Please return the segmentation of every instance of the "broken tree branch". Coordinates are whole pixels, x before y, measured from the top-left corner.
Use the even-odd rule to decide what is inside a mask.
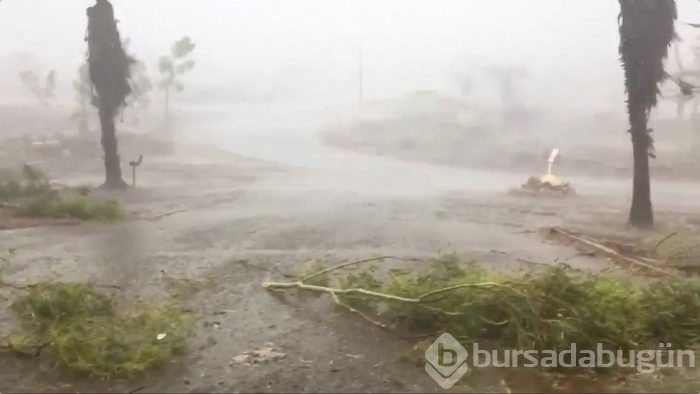
[[[295,282],[265,282],[261,285],[264,289],[271,290],[296,289],[330,294],[333,295],[346,295],[359,294],[371,297],[408,303],[419,303],[422,301],[417,298],[409,298],[387,294],[377,292],[369,290],[358,288],[343,289],[312,285],[306,284],[300,281]]]
[[[553,264],[542,263],[536,262],[529,260],[521,258],[517,258],[516,261],[523,264],[551,267],[552,265]]]
[[[364,313],[340,301],[339,297],[334,293],[330,293],[335,303],[353,313],[358,315],[370,323],[378,327],[387,330],[387,325],[383,323],[373,319]]]
[[[431,291],[422,295],[418,297],[419,302],[423,302],[425,299],[434,295],[452,291],[465,288],[482,287],[495,287],[506,288],[518,293],[517,291],[507,284],[501,284],[493,282],[484,282],[482,283],[469,283],[456,285],[444,288]]]
[[[185,212],[189,209],[184,208],[165,212],[148,217],[146,217],[142,218],[142,219],[150,221],[155,221],[171,216],[181,213]]]
[[[317,272],[300,279],[300,282],[305,282],[309,280],[336,270],[344,268],[349,266],[362,264],[365,263],[384,260],[391,258],[391,256],[383,256],[355,261],[347,262],[323,269]]]
[[[419,307],[448,316],[459,316],[463,314],[459,312],[452,312],[433,307],[425,304],[432,301],[426,301],[425,298],[437,293],[451,291],[458,289],[467,287],[490,286],[492,283],[478,284],[466,284],[443,289],[438,289],[422,295],[417,298],[410,298],[377,292],[359,288],[343,289],[312,285],[307,284],[300,282],[283,282],[279,283],[273,282],[263,282],[262,287],[268,290],[275,290],[296,289],[329,294],[333,297],[337,304],[348,309],[352,312],[358,314],[378,327],[387,328],[381,323],[375,321],[362,313],[343,303],[338,299],[338,295],[345,295],[360,294],[370,297],[393,301],[415,304]]]
[[[306,284],[300,281],[295,282],[263,282],[262,287],[268,290],[297,289],[330,294],[334,297],[338,295],[345,295],[360,294],[370,297],[407,303],[419,304],[429,302],[426,299],[434,295],[470,287],[498,287],[507,288],[514,291],[516,290],[506,284],[501,284],[493,282],[473,283],[465,283],[431,291],[421,295],[416,298],[410,298],[358,288],[354,288],[344,289],[313,285]],[[436,310],[447,314],[451,314],[454,312],[448,312]]]
[[[623,255],[615,250],[599,243],[557,227],[552,227],[551,231],[577,242],[591,247],[613,259],[620,260],[624,262],[630,263],[666,276],[676,277],[677,273],[665,270],[650,264],[648,264],[638,259]]]
[[[418,259],[402,258],[391,256],[382,256],[355,261],[341,263],[335,266],[329,267],[300,279],[300,282],[305,282],[309,280],[336,270],[352,266],[376,261],[380,261],[390,259],[408,261],[423,261]]]
[[[663,238],[659,241],[657,243],[653,249],[653,253],[656,254],[660,246],[668,240],[678,234],[678,232],[676,231],[674,231]]]

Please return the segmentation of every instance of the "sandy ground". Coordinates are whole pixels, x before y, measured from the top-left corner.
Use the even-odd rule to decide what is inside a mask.
[[[406,358],[414,343],[395,337],[331,307],[328,298],[271,294],[259,287],[264,280],[281,280],[284,273],[293,273],[311,259],[323,259],[329,262],[382,255],[426,257],[445,252],[459,252],[492,267],[510,267],[520,259],[548,263],[559,261],[595,270],[609,267],[610,263],[546,241],[539,230],[550,225],[623,231],[628,205],[628,181],[576,179],[580,197],[568,200],[544,200],[509,196],[507,190],[525,180],[525,174],[494,174],[327,152],[315,151],[317,162],[269,161],[275,153],[263,154],[239,145],[255,158],[203,150],[175,160],[152,160],[145,163],[136,189],[111,195],[122,200],[133,218],[121,223],[33,228],[0,232],[1,248],[17,250],[5,277],[18,285],[43,280],[80,281],[119,286],[127,296],[155,300],[173,292],[171,278],[187,278],[206,281],[206,286],[187,295],[184,300],[199,318],[188,354],[142,380],[126,382],[68,382],[42,360],[19,360],[2,356],[0,392],[73,391],[205,392],[293,391],[344,392],[389,391],[441,391],[422,368]],[[697,197],[687,185],[658,187],[657,216],[660,221],[694,220],[692,204]],[[288,355],[282,360],[250,367],[228,366],[232,357],[268,343]],[[503,390],[498,377],[469,380],[456,390]],[[60,169],[53,172],[61,183],[99,182],[100,172],[73,172],[61,179]],[[534,382],[512,387],[516,391],[544,390]],[[9,327],[10,320],[5,307],[0,313],[0,331]],[[327,154],[334,164],[318,158]]]

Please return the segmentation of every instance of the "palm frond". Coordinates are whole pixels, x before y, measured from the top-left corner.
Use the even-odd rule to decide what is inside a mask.
[[[619,19],[620,44],[619,51],[625,76],[625,86],[628,97],[627,106],[631,121],[641,111],[648,117],[651,109],[657,105],[660,90],[659,85],[668,75],[664,68],[664,60],[668,57],[669,47],[677,37],[675,29],[675,22],[677,18],[677,10],[675,0],[619,0],[621,8]],[[653,141],[649,134],[648,143],[651,152]]]

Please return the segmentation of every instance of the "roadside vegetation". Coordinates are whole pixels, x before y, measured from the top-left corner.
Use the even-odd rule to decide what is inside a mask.
[[[0,174],[0,210],[3,210],[13,216],[29,218],[61,218],[83,220],[104,220],[108,221],[120,219],[126,216],[120,203],[115,200],[90,196],[90,189],[86,187],[55,189],[50,183],[46,175],[38,169],[25,164],[19,171],[5,171]]]

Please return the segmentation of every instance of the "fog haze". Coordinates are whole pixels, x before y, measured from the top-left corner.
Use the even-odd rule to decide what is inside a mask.
[[[130,51],[155,71],[158,57],[166,52],[173,41],[185,35],[191,36],[197,44],[197,70],[189,77],[194,87],[189,93],[210,92],[219,85],[228,90],[255,90],[303,99],[311,96],[344,99],[355,97],[357,45],[364,49],[365,96],[373,98],[401,95],[417,89],[455,91],[454,75],[459,74],[475,75],[477,88],[484,68],[501,64],[517,65],[527,68],[531,75],[522,89],[528,100],[539,104],[592,109],[623,109],[623,91],[617,53],[617,21],[618,5],[616,1],[506,0],[485,1],[353,0],[244,1],[212,0],[194,2],[182,0],[114,0],[114,5],[123,35],[132,39]],[[3,96],[22,94],[22,86],[13,76],[24,66],[46,69],[58,68],[60,91],[70,94],[69,82],[84,56],[85,9],[93,1],[81,0],[5,0],[0,5],[0,53]],[[690,0],[680,0],[681,21],[700,14],[700,4]]]

